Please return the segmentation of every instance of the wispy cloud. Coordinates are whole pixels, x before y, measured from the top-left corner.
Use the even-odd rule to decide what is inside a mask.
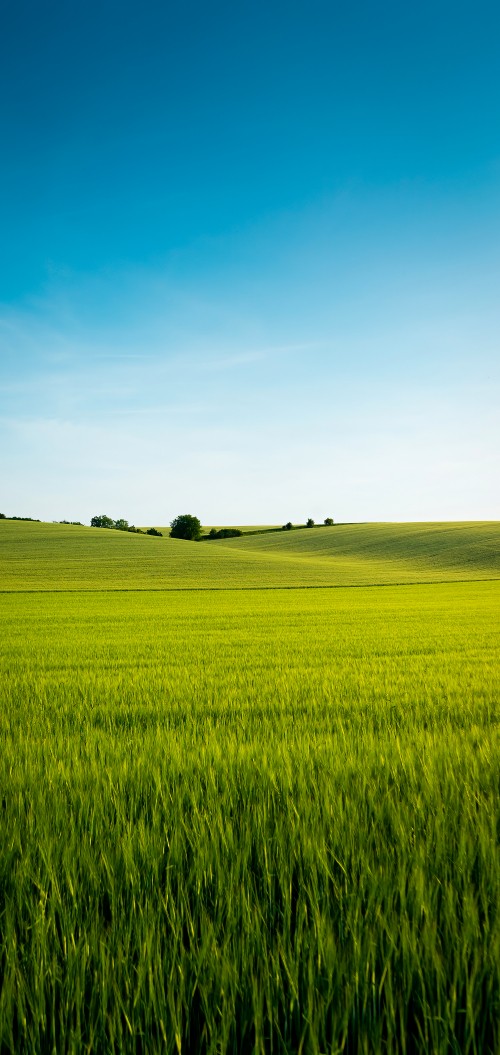
[[[497,328],[492,324],[498,311],[491,300],[484,313],[452,313],[449,300],[435,316],[396,302],[386,290],[385,311],[365,317],[358,305],[350,317],[329,310],[318,323],[310,306],[299,327],[281,308],[270,325],[254,308],[245,312],[227,296],[212,299],[172,286],[160,275],[149,284],[144,273],[138,281],[108,278],[81,287],[73,304],[70,286],[65,297],[49,289],[44,298],[0,311],[0,422],[2,450],[9,452],[5,485],[18,514],[86,519],[100,507],[135,519],[168,520],[182,507],[197,509],[206,520],[246,522],[300,515],[325,516],[325,512],[348,519],[405,517],[451,515],[494,515],[495,459],[498,448]],[[459,504],[467,490],[475,496],[474,510]],[[23,492],[37,508],[22,506]],[[296,495],[301,507],[285,507]],[[426,480],[432,500],[424,504]],[[107,309],[108,281],[114,290]],[[55,287],[67,280],[55,275]],[[65,503],[53,504],[58,493]],[[294,288],[299,303],[301,285]]]

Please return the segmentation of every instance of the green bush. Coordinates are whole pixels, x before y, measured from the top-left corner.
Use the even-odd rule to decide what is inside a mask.
[[[239,537],[243,535],[242,529],[236,528],[222,528],[218,530],[212,527],[208,535],[208,539],[222,539],[226,538]]]

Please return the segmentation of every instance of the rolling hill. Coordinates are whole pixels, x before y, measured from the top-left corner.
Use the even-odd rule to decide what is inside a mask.
[[[223,589],[373,585],[500,578],[500,522],[392,524],[358,524],[251,535],[235,539],[198,543],[67,525],[0,521],[0,590],[21,591]]]

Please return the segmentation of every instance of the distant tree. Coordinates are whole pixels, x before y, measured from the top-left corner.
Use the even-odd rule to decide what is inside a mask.
[[[308,518],[306,525],[307,528],[313,528],[315,525],[315,523],[313,519],[312,518]]]
[[[127,531],[129,530],[129,525],[127,520],[122,518],[115,521],[114,524],[114,528],[118,530]]]
[[[176,516],[170,525],[171,529],[170,533],[170,537],[187,540],[198,541],[201,536],[201,525],[200,521],[197,517],[187,514]]]
[[[109,517],[105,515],[101,515],[92,517],[91,522],[91,527],[110,528],[114,528],[114,521]]]
[[[334,525],[334,521],[333,518],[329,517],[327,517],[326,519],[325,517],[324,524],[326,526],[332,526]]]
[[[163,537],[161,532],[156,529],[156,528],[152,527],[148,529],[147,530],[145,534],[159,537]]]
[[[243,534],[242,530],[237,528],[222,528],[218,530],[212,528],[208,535],[208,539],[222,539],[242,536]]]
[[[291,523],[290,521],[283,525],[282,530],[292,530],[293,526],[292,521]]]
[[[2,513],[0,513],[0,519],[7,519],[6,515]]]

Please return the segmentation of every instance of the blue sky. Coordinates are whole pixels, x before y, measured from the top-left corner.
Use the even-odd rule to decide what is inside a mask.
[[[0,430],[3,513],[88,521],[96,511],[142,523],[166,523],[180,512],[193,512],[205,523],[270,523],[331,515],[341,521],[499,518],[500,268],[500,15],[497,3],[288,3],[114,2],[5,1],[0,46],[0,357]]]

